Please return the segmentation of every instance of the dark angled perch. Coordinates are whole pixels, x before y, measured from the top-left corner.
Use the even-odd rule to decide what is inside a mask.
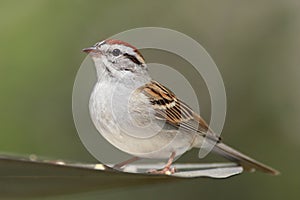
[[[234,175],[240,174],[243,170],[243,168],[233,163],[203,164],[176,164],[172,165],[178,170],[176,173],[168,175],[155,175],[143,172],[153,168],[157,168],[157,165],[139,164],[132,164],[125,167],[123,172],[115,170],[102,164],[93,164],[69,162],[58,160],[52,160],[40,159],[33,155],[25,157],[21,156],[4,155],[0,155],[0,191],[1,197],[14,197],[41,196],[57,194],[64,194],[81,192],[94,190],[98,191],[123,187],[130,187],[139,185],[154,184],[167,182],[184,180],[184,178],[211,177],[209,178],[227,178]]]

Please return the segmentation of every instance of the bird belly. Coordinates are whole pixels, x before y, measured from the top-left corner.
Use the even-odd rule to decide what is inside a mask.
[[[177,157],[191,148],[195,138],[195,135],[176,129],[165,129],[165,122],[156,120],[155,116],[151,112],[151,110],[147,110],[148,106],[142,103],[141,105],[134,105],[135,111],[128,116],[128,109],[130,110],[126,104],[128,101],[117,97],[119,96],[112,97],[112,93],[106,84],[96,85],[91,96],[89,105],[91,118],[98,132],[111,144],[122,151],[134,156],[143,158],[162,159],[169,158],[172,152],[175,152]],[[117,109],[114,108],[115,103],[119,103]],[[139,111],[135,109],[139,107]],[[126,97],[126,94],[121,95]],[[112,102],[112,99],[117,102]]]

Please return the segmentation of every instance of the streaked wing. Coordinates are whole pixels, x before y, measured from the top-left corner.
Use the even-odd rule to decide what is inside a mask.
[[[170,90],[159,83],[155,81],[151,81],[150,83],[146,84],[140,88],[139,88],[141,92],[145,94],[149,99],[153,107],[156,112],[156,118],[162,120],[166,120],[167,123],[175,127],[184,129],[187,131],[192,131],[196,132],[205,137],[207,137],[215,141],[219,141],[221,139],[209,129],[209,127],[205,121],[187,105],[182,101],[177,98],[174,93],[170,91]]]

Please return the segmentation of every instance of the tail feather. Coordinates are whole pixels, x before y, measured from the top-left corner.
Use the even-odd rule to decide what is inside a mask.
[[[257,170],[273,175],[278,175],[280,172],[274,169],[255,160],[249,157],[230,147],[223,143],[219,143],[217,144],[216,144],[213,150],[215,153],[219,154],[224,157],[232,161],[239,163],[246,171],[250,171]]]

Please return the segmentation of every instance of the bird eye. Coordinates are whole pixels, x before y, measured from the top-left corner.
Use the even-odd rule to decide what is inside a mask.
[[[114,49],[112,52],[113,55],[116,56],[120,55],[121,51],[118,49]]]

